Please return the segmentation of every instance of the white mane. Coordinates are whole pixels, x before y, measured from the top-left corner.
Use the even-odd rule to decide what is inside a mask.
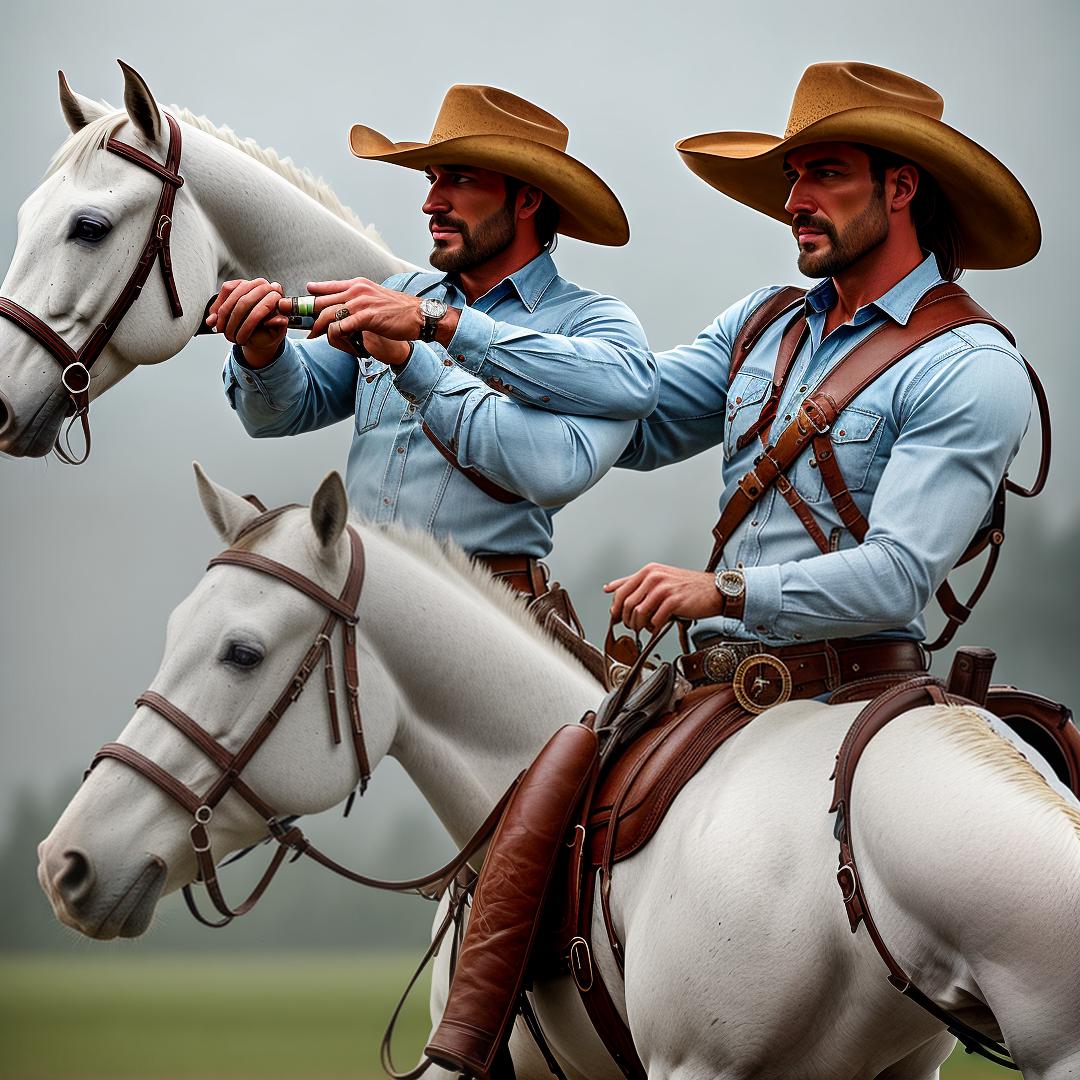
[[[1064,814],[1080,840],[1080,813],[1047,784],[1040,774],[1012,743],[996,734],[976,710],[966,707],[958,707],[944,711],[941,715],[951,722],[943,728],[952,736],[955,743],[969,753],[979,764],[996,773],[1020,791],[1032,802],[1051,812]]]
[[[583,670],[579,662],[545,630],[528,611],[524,599],[491,576],[486,570],[459,547],[421,530],[408,528],[400,524],[376,525],[351,514],[352,522],[364,531],[381,533],[395,546],[415,556],[426,565],[437,567],[440,572],[451,574],[518,625],[526,634],[565,662],[570,662],[576,669]]]
[[[166,108],[176,119],[210,135],[245,154],[274,172],[336,216],[383,248],[389,250],[374,226],[364,224],[352,210],[344,205],[326,182],[309,171],[296,165],[289,157],[281,158],[275,150],[261,147],[251,138],[242,139],[227,126],[217,126],[204,116],[198,115],[183,107],[171,106]],[[94,155],[129,117],[125,111],[106,106],[111,112],[92,121],[68,138],[52,158],[46,173],[46,178],[66,164],[77,170],[86,170]]]

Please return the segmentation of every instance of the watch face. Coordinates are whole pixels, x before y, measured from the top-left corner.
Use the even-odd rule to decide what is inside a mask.
[[[427,318],[439,320],[443,317],[448,309],[446,303],[438,300],[429,298],[421,301],[420,308],[421,314]]]
[[[735,598],[744,595],[745,585],[743,575],[738,570],[722,570],[716,576],[716,587],[725,596]]]

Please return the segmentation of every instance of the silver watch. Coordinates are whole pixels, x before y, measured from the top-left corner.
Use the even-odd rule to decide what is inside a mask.
[[[419,309],[423,319],[419,340],[429,343],[435,339],[438,323],[447,314],[448,306],[445,302],[435,299],[427,298],[420,301]]]
[[[745,592],[745,579],[742,571],[738,569],[725,569],[717,570],[715,577],[715,587],[726,599],[735,600],[743,597]]]

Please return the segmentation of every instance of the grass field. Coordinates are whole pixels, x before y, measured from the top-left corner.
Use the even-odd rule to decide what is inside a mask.
[[[383,1075],[378,1064],[378,1047],[387,1018],[412,969],[411,960],[398,956],[349,953],[211,957],[127,952],[123,954],[10,955],[0,958],[0,1077],[4,1080],[72,1080],[78,1078],[165,1080],[264,1080],[271,1077],[305,1080],[372,1080]],[[418,989],[400,1023],[395,1043],[398,1068],[412,1067],[427,1032],[426,989]],[[994,1066],[958,1055],[943,1069],[943,1080],[974,1080],[1007,1074]]]

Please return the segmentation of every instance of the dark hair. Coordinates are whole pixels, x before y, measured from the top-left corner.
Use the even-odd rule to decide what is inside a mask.
[[[918,170],[919,180],[917,191],[910,205],[912,219],[920,246],[935,255],[941,277],[946,281],[955,281],[962,272],[960,231],[949,203],[935,180],[924,168],[896,153],[877,147],[864,145],[860,147],[868,156],[870,173],[879,191],[883,190],[884,174],[887,169],[910,165]]]
[[[553,250],[560,214],[559,206],[548,194],[541,192],[541,202],[533,218],[538,239],[542,247]],[[512,201],[520,190],[526,186],[535,186],[514,177],[505,176],[507,203]]]

